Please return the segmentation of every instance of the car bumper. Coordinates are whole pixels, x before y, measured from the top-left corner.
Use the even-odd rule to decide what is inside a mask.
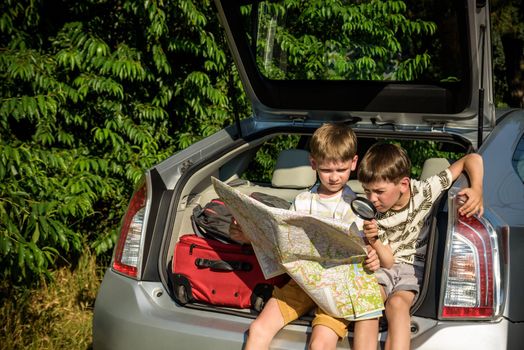
[[[93,323],[93,350],[166,349],[189,350],[206,349],[221,350],[242,349],[252,318],[236,316],[222,313],[197,310],[178,306],[166,292],[161,283],[145,282],[138,282],[108,270],[106,273],[96,299]],[[300,325],[289,325],[273,343],[274,349],[303,349],[311,328]]]
[[[252,319],[233,315],[192,309],[178,306],[166,292],[161,283],[151,282],[138,282],[108,270],[105,276],[96,300],[93,323],[93,346],[94,350],[165,349],[189,350],[206,349],[220,350],[242,349],[245,342],[246,334]],[[497,322],[439,322],[434,320],[414,317],[412,319],[419,329],[412,339],[412,349],[458,349],[473,348],[478,350],[485,349],[505,349],[507,344],[508,322],[504,319]],[[271,349],[303,349],[310,336],[311,328],[301,325],[288,325],[277,336],[272,343]],[[349,341],[346,339],[339,343],[339,349],[349,349]],[[380,340],[384,342],[386,334],[380,334]]]
[[[484,350],[507,349],[508,321],[504,319],[494,322],[468,321],[470,322],[451,321],[443,322],[433,320],[429,320],[416,317],[412,317],[412,322],[422,324],[420,323],[433,324],[425,330],[421,330],[412,337],[411,344],[412,349],[428,350],[433,349],[461,350],[468,349]]]

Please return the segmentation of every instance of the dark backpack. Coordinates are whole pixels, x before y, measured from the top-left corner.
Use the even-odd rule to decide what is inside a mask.
[[[289,209],[291,204],[286,200],[276,196],[260,192],[253,192],[250,196],[255,199],[264,204],[271,207],[285,209]]]
[[[192,219],[193,227],[196,235],[217,240],[224,243],[239,244],[229,237],[229,228],[232,218],[232,214],[221,199],[216,198],[207,203],[204,207],[198,205],[193,209]],[[284,199],[271,195],[259,192],[252,192],[251,197],[269,206],[284,209],[289,209],[290,203]]]

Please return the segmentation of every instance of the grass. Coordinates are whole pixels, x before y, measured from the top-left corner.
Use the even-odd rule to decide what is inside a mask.
[[[62,267],[52,273],[54,281],[48,282],[43,281],[37,289],[29,290],[10,286],[6,281],[2,281],[0,287],[0,317],[2,326],[0,330],[0,347],[5,350],[16,349],[36,349],[40,350],[61,349],[92,349],[92,322],[94,302],[101,278],[100,268],[96,264],[96,260],[94,256],[87,254],[80,258],[76,267]]]

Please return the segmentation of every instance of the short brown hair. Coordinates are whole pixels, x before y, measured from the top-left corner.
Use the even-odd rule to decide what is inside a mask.
[[[349,161],[355,156],[357,149],[357,138],[354,132],[349,126],[343,124],[325,123],[315,131],[310,141],[310,156],[317,161]]]
[[[364,156],[358,168],[358,180],[362,183],[367,184],[379,181],[385,181],[397,183],[404,177],[410,177],[411,167],[411,162],[405,150],[399,146],[394,144],[378,143],[370,147]]]

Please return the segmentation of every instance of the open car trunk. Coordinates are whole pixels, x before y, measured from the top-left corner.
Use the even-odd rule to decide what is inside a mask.
[[[229,151],[222,149],[220,158],[210,154],[208,160],[193,165],[182,178],[173,195],[173,224],[170,236],[164,248],[163,269],[168,290],[174,302],[184,307],[214,312],[237,315],[248,318],[255,318],[260,309],[260,304],[247,307],[224,306],[217,302],[191,300],[191,286],[187,287],[187,280],[183,289],[175,271],[180,268],[172,263],[176,245],[183,235],[199,233],[192,218],[195,207],[203,207],[217,196],[211,183],[211,177],[215,177],[224,182],[232,184],[236,189],[248,195],[257,192],[279,197],[290,203],[298,193],[308,190],[313,184],[301,179],[309,177],[312,171],[306,158],[299,159],[294,158],[291,164],[276,162],[276,169],[264,178],[258,171],[260,166],[257,162],[257,156],[267,152],[269,144],[281,143],[286,153],[291,149],[307,150],[308,140],[315,128],[303,128],[303,133],[292,136],[279,134],[267,135],[247,142],[243,140]],[[435,205],[432,215],[432,225],[424,283],[419,298],[411,310],[413,314],[419,313],[425,317],[437,319],[439,291],[437,287],[441,279],[442,253],[446,233],[447,219],[445,204],[447,196],[443,193],[440,203]],[[435,141],[424,140],[420,133],[416,135],[417,141],[409,140],[413,135],[406,134],[401,140],[394,132],[383,134],[381,138],[371,137],[367,133],[358,134],[358,154],[360,158],[373,143],[380,141],[403,142],[406,147],[411,147],[414,166],[414,176],[425,178],[441,171],[449,165],[449,159],[440,157],[424,163],[424,159],[415,157],[417,149],[421,155],[424,148],[433,148],[451,158],[469,151],[470,147],[465,141],[447,136]],[[352,174],[348,185],[359,195],[363,195],[363,189],[356,179],[356,172]],[[313,316],[309,314],[292,323],[298,325],[309,326]],[[228,279],[227,275],[236,273],[232,271],[226,272],[217,270],[216,279]],[[297,168],[286,176],[275,179],[282,168],[289,172],[293,167]],[[382,331],[386,329],[386,324],[381,322]]]

